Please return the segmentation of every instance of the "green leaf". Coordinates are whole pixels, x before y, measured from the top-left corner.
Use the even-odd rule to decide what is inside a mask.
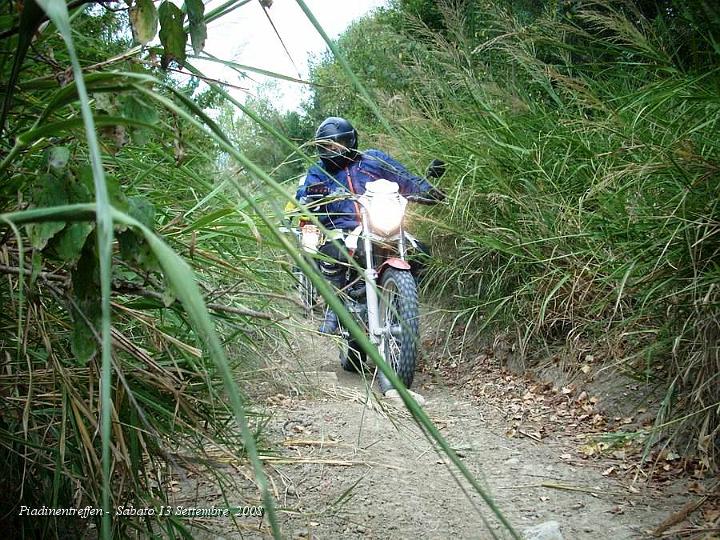
[[[13,24],[16,22],[17,18],[16,16],[8,15],[4,15],[0,16],[0,27],[6,28],[10,28],[15,25]]]
[[[70,151],[67,147],[61,146],[55,146],[50,149],[48,155],[48,163],[50,168],[58,170],[65,168],[70,158]]]
[[[97,350],[97,342],[93,333],[83,320],[76,320],[73,326],[73,331],[71,337],[71,351],[75,357],[78,365],[83,366],[93,357]]]
[[[42,271],[43,267],[43,257],[41,252],[33,249],[31,260],[31,265],[30,288],[34,287],[38,277]]]
[[[74,263],[78,260],[81,254],[87,238],[94,228],[94,224],[87,222],[72,223],[68,225],[59,237],[55,247],[56,252],[61,259],[67,262]]]
[[[97,341],[94,330],[99,324],[102,315],[100,302],[99,269],[95,250],[89,246],[84,249],[76,267],[72,274],[73,291],[75,296],[75,300],[81,313],[73,312],[74,325],[71,340],[71,349],[79,365],[85,365],[97,351]],[[88,323],[92,325],[92,329],[88,327]]]
[[[87,166],[80,169],[79,174],[79,180],[78,184],[71,193],[71,202],[76,203],[91,201],[93,197],[94,185],[93,175],[91,167]],[[122,189],[116,176],[106,175],[106,183],[109,200],[114,208],[124,211],[128,210],[129,204],[128,200]],[[74,194],[78,194],[85,190],[89,193],[88,199]]]
[[[207,35],[207,27],[204,18],[204,11],[205,7],[202,0],[186,0],[185,5],[189,21],[189,31],[193,50],[196,55],[200,53],[204,48]]]
[[[122,113],[125,118],[138,121],[149,124],[156,124],[158,121],[158,116],[157,109],[140,100],[136,95],[129,95],[125,100]]]
[[[34,128],[18,135],[15,148],[21,148],[41,139],[52,136],[64,136],[71,130],[83,127],[83,118],[72,118],[58,122],[46,123],[41,123],[40,127]],[[102,115],[95,118],[95,126],[105,126],[127,125],[143,129],[154,128],[153,125],[122,117]]]
[[[160,6],[158,11],[159,15],[160,27],[159,37],[164,50],[161,62],[162,69],[167,69],[171,61],[174,61],[182,67],[185,61],[185,49],[188,35],[184,32],[183,25],[184,14],[180,9],[169,1],[165,0]]]
[[[111,487],[112,389],[112,365],[111,308],[110,304],[113,230],[112,216],[99,144],[82,68],[75,48],[68,10],[65,0],[38,0],[41,6],[62,36],[67,48],[77,89],[88,145],[88,154],[93,172],[96,202],[95,208],[100,281],[101,342],[100,399],[100,429],[102,478],[101,503],[103,510],[100,526],[100,537],[104,540],[110,540],[112,533],[112,523],[110,514]]]
[[[88,203],[93,201],[92,188],[92,178],[90,178],[90,185],[80,179],[66,183],[66,188],[68,196],[68,201],[71,203]]]
[[[67,204],[68,198],[65,179],[46,174],[40,178],[33,195],[33,204],[38,208]],[[28,225],[28,232],[32,247],[38,250],[44,249],[51,238],[65,227],[65,222],[57,221],[46,222]]]
[[[158,29],[158,13],[152,0],[136,0],[135,5],[130,8],[130,17],[134,39],[140,44],[145,45],[155,37]]]
[[[139,196],[136,196],[128,198],[128,214],[135,219],[153,231],[154,228],[155,212],[155,208],[146,197]]]
[[[149,245],[142,236],[131,230],[126,230],[118,235],[121,256],[126,260],[135,262],[142,268],[150,272],[158,271],[160,268],[157,260]],[[154,229],[155,207],[144,197],[137,196],[128,198],[128,214],[150,230]]]

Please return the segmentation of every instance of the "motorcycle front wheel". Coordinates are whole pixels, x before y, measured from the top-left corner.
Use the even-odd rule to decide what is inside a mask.
[[[410,272],[388,267],[382,275],[380,281],[380,311],[382,327],[389,331],[383,338],[381,343],[386,361],[395,372],[406,387],[410,388],[413,381],[417,357],[417,350],[419,338],[419,303],[416,283]],[[380,372],[378,378],[380,389],[383,394],[393,387],[390,381]]]

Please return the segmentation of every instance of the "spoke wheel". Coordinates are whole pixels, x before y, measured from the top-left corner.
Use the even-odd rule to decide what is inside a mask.
[[[314,285],[308,277],[303,273],[301,273],[299,278],[298,289],[303,308],[304,313],[306,317],[310,317],[313,313],[313,309],[316,303],[316,294]]]
[[[417,347],[419,339],[419,306],[417,288],[414,278],[408,271],[403,271],[393,268],[388,268],[383,274],[380,281],[381,294],[380,303],[381,323],[386,333],[382,338],[381,345],[386,361],[395,372],[406,387],[410,388],[413,381],[417,357]],[[394,387],[381,372],[378,377],[380,389],[384,393]]]
[[[313,283],[312,282],[299,267],[294,267],[292,273],[296,281],[297,298],[299,299],[303,309],[303,313],[306,318],[312,318],[314,312],[320,307],[319,296]]]

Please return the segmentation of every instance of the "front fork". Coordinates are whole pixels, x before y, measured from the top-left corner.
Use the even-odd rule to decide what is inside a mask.
[[[368,217],[366,212],[363,208],[363,239],[365,255],[366,260],[364,273],[366,293],[366,300],[368,321],[369,337],[370,341],[377,346],[380,345],[382,329],[380,321],[379,304],[379,298],[377,284],[378,274],[374,267],[373,252],[373,248],[368,225]],[[384,360],[384,347],[378,347],[381,355]]]
[[[364,208],[362,211],[363,225],[363,242],[366,260],[364,273],[366,293],[366,297],[369,337],[370,341],[377,346],[382,357],[385,359],[384,345],[384,339],[391,330],[387,328],[381,323],[380,310],[378,280],[378,272],[374,269],[373,246],[370,236],[369,225],[369,218]],[[405,260],[405,248],[404,233],[401,227],[399,236],[398,251],[401,259]]]

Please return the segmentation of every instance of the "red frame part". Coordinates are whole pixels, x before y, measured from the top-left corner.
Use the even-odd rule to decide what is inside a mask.
[[[397,258],[393,257],[385,260],[377,270],[378,276],[380,276],[388,266],[401,270],[409,271],[411,269],[411,265],[407,261]]]

